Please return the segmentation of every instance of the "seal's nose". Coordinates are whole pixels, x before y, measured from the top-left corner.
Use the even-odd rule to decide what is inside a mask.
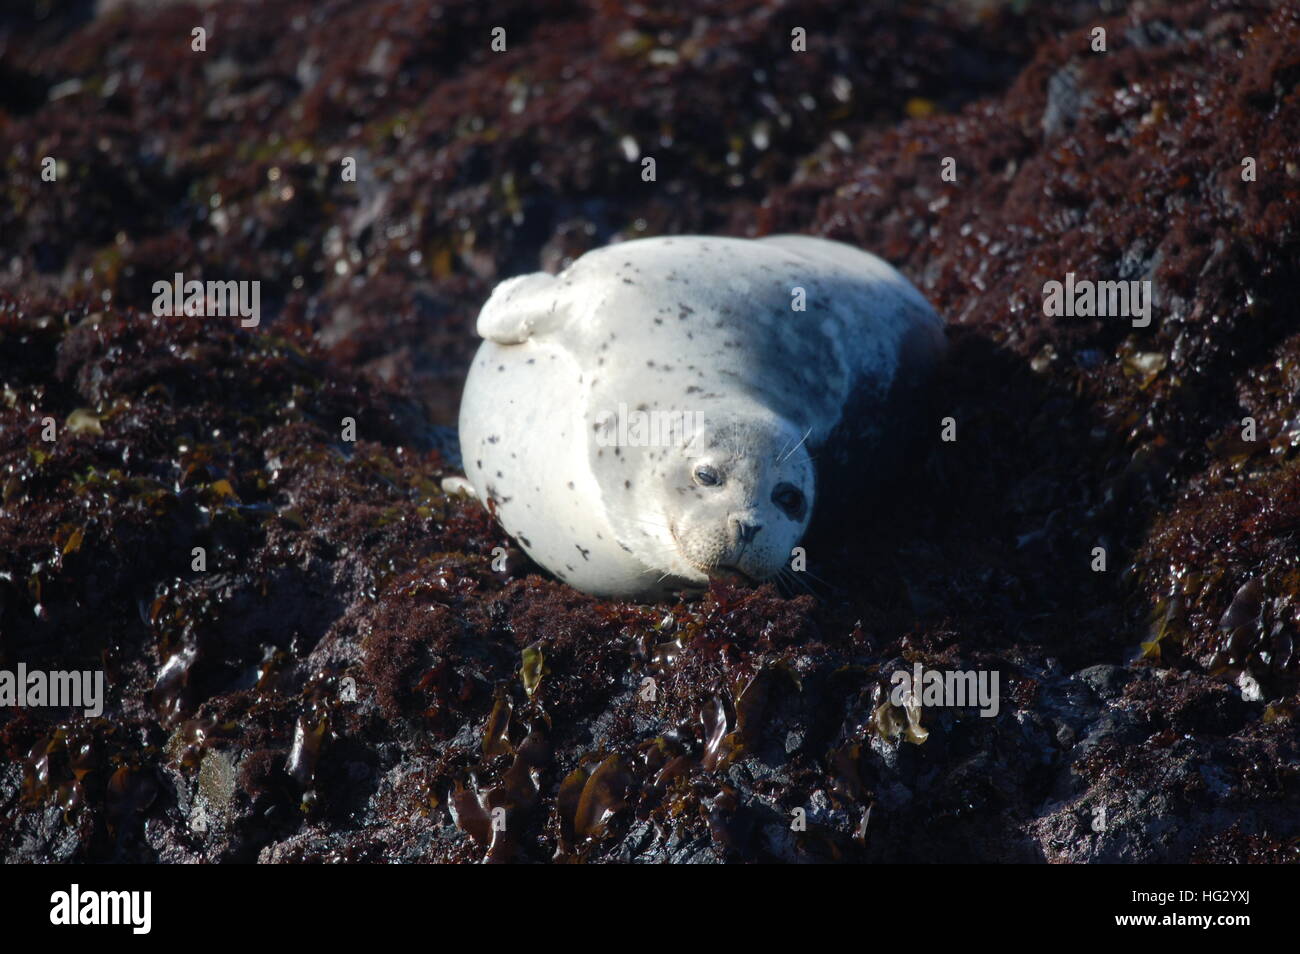
[[[762,525],[737,522],[737,531],[740,542],[747,544],[753,541],[758,532],[762,529]]]

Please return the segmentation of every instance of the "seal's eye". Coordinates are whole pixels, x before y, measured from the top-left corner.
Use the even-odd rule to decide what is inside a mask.
[[[775,488],[772,495],[772,500],[784,512],[793,519],[798,519],[802,517],[805,505],[803,493],[793,485],[788,483],[782,483]]]
[[[722,478],[718,471],[713,467],[703,464],[696,467],[693,474],[694,480],[702,486],[710,487],[721,484]]]

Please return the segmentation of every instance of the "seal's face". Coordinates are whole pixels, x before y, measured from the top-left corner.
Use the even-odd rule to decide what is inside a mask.
[[[717,579],[760,581],[770,579],[786,566],[811,517],[814,488],[814,473],[803,434],[784,421],[740,419],[700,430],[676,455],[662,477],[665,503],[664,522],[671,538],[673,574],[697,584]]]

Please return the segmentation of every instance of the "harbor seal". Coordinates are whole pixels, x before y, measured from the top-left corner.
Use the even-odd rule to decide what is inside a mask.
[[[578,589],[600,596],[653,599],[717,579],[763,581],[782,572],[808,525],[819,486],[813,466],[877,470],[894,437],[889,424],[904,416],[927,372],[945,349],[942,322],[921,294],[891,266],[866,252],[823,239],[785,234],[756,240],[688,236],[630,240],[584,254],[558,275],[535,273],[507,279],[495,288],[476,320],[482,342],[465,383],[459,422],[465,488],[479,498],[535,562]]]

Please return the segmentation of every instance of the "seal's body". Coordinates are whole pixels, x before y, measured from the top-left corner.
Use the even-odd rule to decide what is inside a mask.
[[[716,577],[768,579],[783,568],[807,526],[816,490],[813,467],[867,465],[891,437],[888,425],[945,347],[941,321],[918,291],[883,260],[841,244],[798,235],[756,240],[686,237],[635,240],[587,253],[556,277],[538,272],[498,284],[477,320],[483,342],[467,378],[460,416],[460,440],[468,484],[536,562],[579,589],[603,596],[654,597]]]

